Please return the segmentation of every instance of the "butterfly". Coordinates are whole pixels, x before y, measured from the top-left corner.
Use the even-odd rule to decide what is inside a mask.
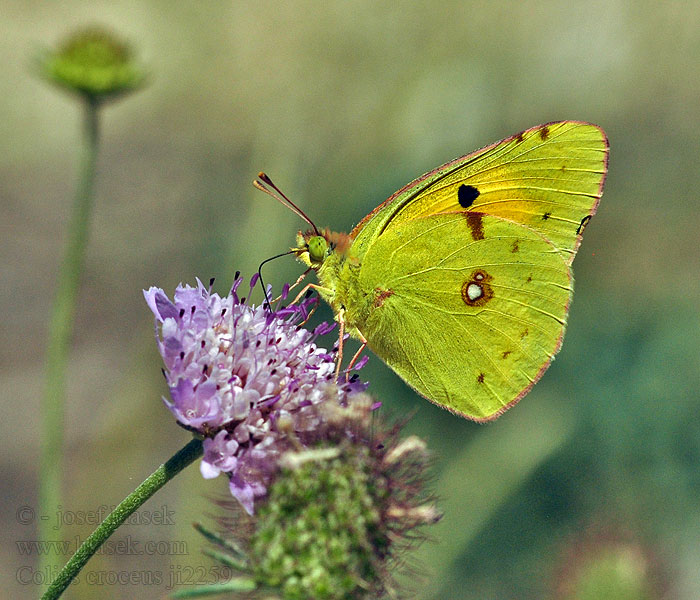
[[[284,198],[313,228],[297,234],[297,246],[291,251],[317,275],[318,285],[309,283],[332,308],[341,331],[361,340],[360,352],[367,346],[419,394],[451,412],[476,421],[491,421],[520,400],[542,376],[561,347],[573,290],[572,265],[584,228],[596,212],[607,171],[609,144],[604,131],[596,125],[577,121],[559,121],[536,126],[442,165],[403,187],[367,215],[349,234],[317,229],[301,210]],[[261,179],[277,189],[263,173]]]

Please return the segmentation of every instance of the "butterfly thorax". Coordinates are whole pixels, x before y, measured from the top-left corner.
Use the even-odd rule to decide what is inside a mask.
[[[320,285],[317,289],[322,298],[333,308],[336,318],[342,310],[348,332],[352,335],[357,335],[356,326],[359,316],[356,309],[364,304],[357,295],[362,295],[357,284],[361,262],[352,250],[352,237],[346,233],[334,232],[326,229],[321,232],[309,231],[304,233],[299,232],[297,236],[298,247],[295,249],[298,260],[315,270]]]

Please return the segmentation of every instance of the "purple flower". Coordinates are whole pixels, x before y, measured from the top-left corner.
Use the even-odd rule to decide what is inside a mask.
[[[365,389],[367,385],[357,382],[341,385],[334,384],[335,354],[315,345],[316,336],[330,331],[328,324],[321,324],[313,333],[299,326],[315,300],[306,300],[299,304],[274,311],[265,307],[249,305],[236,294],[243,279],[237,277],[228,296],[222,298],[197,280],[197,287],[178,285],[172,302],[162,289],[153,287],[144,292],[145,299],[155,316],[157,345],[165,363],[164,374],[170,390],[171,401],[163,400],[181,425],[204,436],[204,455],[200,469],[204,478],[213,478],[224,472],[229,476],[231,492],[251,515],[255,498],[265,495],[267,482],[275,467],[281,439],[291,433],[307,431],[316,425],[317,416],[314,406],[329,399],[328,386],[333,388],[332,396],[341,404],[346,404],[348,395]],[[251,292],[258,278],[254,276],[250,284]]]

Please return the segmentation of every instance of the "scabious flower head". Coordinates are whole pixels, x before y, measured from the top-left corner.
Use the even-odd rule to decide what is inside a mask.
[[[92,100],[102,100],[129,92],[141,86],[145,78],[143,71],[135,64],[130,47],[112,33],[100,27],[95,26],[77,31],[69,36],[56,51],[45,51],[39,59],[39,65],[42,72],[49,80],[60,86],[79,93]]]
[[[312,300],[276,310],[261,306],[255,307],[240,299],[237,292],[242,280],[237,276],[228,296],[222,297],[207,288],[198,280],[196,287],[178,285],[172,302],[162,289],[152,287],[143,294],[155,316],[157,345],[165,363],[164,372],[172,400],[163,400],[182,426],[204,437],[201,471],[204,478],[213,478],[223,472],[229,476],[231,492],[252,515],[255,499],[265,495],[270,474],[276,469],[276,458],[284,447],[290,425],[295,433],[302,434],[317,423],[314,406],[324,400],[346,405],[349,396],[365,388],[364,384],[356,382],[340,385],[333,384],[336,355],[314,344],[316,337],[333,329],[324,322],[313,333],[298,325],[306,317]],[[257,280],[254,276],[250,284],[251,292]]]
[[[279,454],[278,468],[269,482],[268,494],[256,510],[255,520],[247,525],[234,518],[224,518],[221,523],[227,532],[222,536],[206,535],[229,554],[232,548],[248,548],[245,554],[238,553],[233,561],[220,553],[209,553],[224,564],[241,572],[258,589],[274,592],[276,597],[286,600],[372,600],[397,596],[392,574],[403,561],[403,553],[416,541],[416,528],[437,521],[440,516],[426,488],[428,454],[424,442],[417,437],[399,438],[399,427],[388,428],[373,410],[373,402],[367,394],[359,393],[345,406],[329,400],[314,405],[316,427],[297,436],[297,444],[287,444]],[[324,393],[333,394],[328,386]]]

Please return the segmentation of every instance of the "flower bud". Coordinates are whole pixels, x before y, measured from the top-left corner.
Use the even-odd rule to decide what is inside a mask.
[[[145,77],[143,71],[134,62],[131,48],[113,34],[103,28],[92,27],[72,33],[55,51],[45,50],[39,60],[41,71],[49,80],[64,88],[77,92],[93,102],[121,95],[136,89],[142,85]]]

